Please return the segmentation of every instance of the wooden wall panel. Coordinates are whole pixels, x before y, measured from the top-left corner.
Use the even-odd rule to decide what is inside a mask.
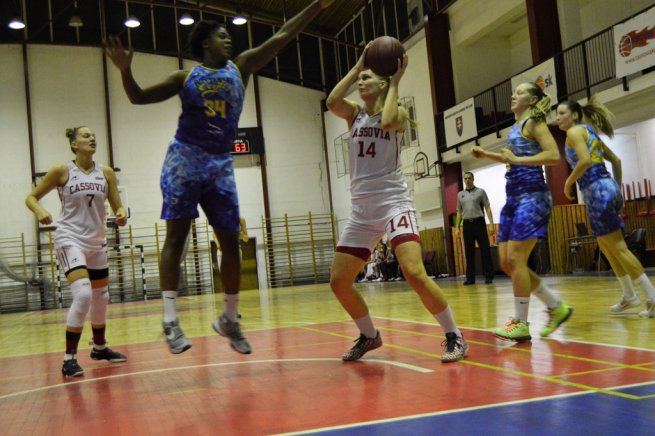
[[[584,223],[591,234],[591,228],[587,217],[585,205],[563,205],[554,207],[548,230],[548,239],[551,267],[551,273],[558,274],[567,273],[566,262],[567,238],[577,236],[576,223]],[[627,236],[635,228],[646,228],[646,244],[647,250],[655,250],[655,213],[646,215],[642,212],[649,209],[648,201],[644,200],[627,202],[625,210],[626,214],[624,218],[625,224],[624,232]],[[584,269],[589,269],[594,259],[596,244],[586,244],[578,255],[579,263]]]
[[[433,260],[433,270],[436,274],[447,273],[448,271],[448,267],[444,229],[441,227],[438,228],[428,229],[420,231],[420,234],[422,246],[424,251],[431,250],[436,252]]]

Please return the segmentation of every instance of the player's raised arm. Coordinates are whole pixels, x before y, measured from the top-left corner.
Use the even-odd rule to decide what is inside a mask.
[[[130,101],[134,104],[145,104],[161,102],[176,95],[179,91],[183,84],[188,71],[182,70],[175,71],[159,83],[144,89],[140,87],[134,78],[131,68],[131,64],[133,56],[133,49],[125,50],[120,39],[114,36],[109,36],[105,44],[104,52],[110,59],[115,66],[120,70],[123,86]]]
[[[315,0],[308,6],[299,13],[289,20],[270,38],[259,46],[245,51],[237,56],[234,61],[240,70],[244,84],[246,85],[251,74],[255,73],[271,61],[283,47],[284,47],[293,39],[318,15],[320,11],[331,6],[334,0]]]

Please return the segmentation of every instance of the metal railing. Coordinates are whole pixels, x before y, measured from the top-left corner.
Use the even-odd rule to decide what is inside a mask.
[[[620,84],[627,90],[630,79],[648,73],[650,69],[621,78],[616,78],[616,69],[614,51],[613,29],[610,27],[553,56],[555,66],[558,94],[556,98],[560,101],[570,99],[575,101]],[[510,109],[512,90],[510,77],[500,83],[474,96],[474,104],[478,133],[475,140],[493,133],[500,137],[500,131],[514,123],[514,115]],[[449,146],[446,143],[444,123],[444,112],[439,112],[436,116],[438,150],[440,154],[459,147],[471,139]],[[622,23],[651,8],[649,7],[616,24]]]
[[[26,244],[24,236],[0,239],[0,313],[52,309],[69,307],[72,301],[71,289],[57,263],[53,242],[53,230],[39,231],[40,244]],[[145,300],[162,297],[159,282],[159,266],[160,252],[164,241],[165,229],[156,223],[153,227],[128,227],[118,228],[111,226],[107,229],[109,272],[109,293],[111,303]],[[210,246],[212,228],[205,222],[195,221],[193,225],[187,243],[187,251],[181,263],[180,295],[196,295],[214,292]]]
[[[334,217],[329,214],[312,214],[311,212],[303,216],[287,216],[267,219],[262,218],[263,239],[265,243],[265,254],[268,284],[271,288],[314,283],[324,283],[329,281],[331,264],[336,243],[334,223]]]

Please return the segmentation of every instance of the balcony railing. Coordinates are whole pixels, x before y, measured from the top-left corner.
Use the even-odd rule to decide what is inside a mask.
[[[613,31],[610,27],[555,55],[554,60],[558,92],[557,101],[578,100],[622,83],[627,91],[630,79],[652,72],[653,67],[622,78],[616,78]],[[510,109],[512,90],[510,77],[500,83],[474,96],[474,103],[478,133],[476,140],[493,133],[500,137],[500,131],[514,123],[514,115]],[[444,124],[444,112],[436,113],[436,118],[438,149],[440,154],[459,147],[470,139],[447,147]],[[624,22],[652,7],[651,6],[616,24]]]

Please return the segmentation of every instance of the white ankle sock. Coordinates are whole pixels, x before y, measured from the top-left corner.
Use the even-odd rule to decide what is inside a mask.
[[[633,299],[635,296],[633,285],[630,276],[627,274],[621,277],[617,277],[617,281],[618,280],[623,293],[623,297],[628,300]]]
[[[541,283],[531,292],[539,299],[550,309],[554,309],[560,306],[560,301],[548,288],[543,285],[543,282],[539,282]]]
[[[179,292],[175,291],[162,291],[162,296],[164,308],[164,317],[163,321],[167,323],[177,320],[176,311],[176,298]]]
[[[528,321],[528,315],[529,309],[530,297],[514,297],[515,311],[515,318],[525,323],[529,322]]]
[[[448,333],[453,332],[459,337],[463,336],[460,331],[457,327],[451,310],[447,305],[445,309],[438,313],[433,315],[436,319],[444,331],[444,333]]]
[[[644,272],[643,274],[633,281],[636,283],[644,290],[648,297],[651,301],[655,302],[655,288],[648,277]]]
[[[369,314],[368,314],[363,317],[354,320],[357,326],[361,333],[368,338],[375,338],[377,335],[377,331]]]

